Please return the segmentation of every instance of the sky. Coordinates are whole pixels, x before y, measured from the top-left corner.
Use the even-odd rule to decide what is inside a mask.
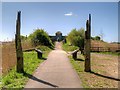
[[[118,41],[118,3],[116,2],[92,2],[48,2],[6,2],[2,2],[2,23],[2,31],[0,31],[0,33],[3,33],[0,36],[0,41],[3,41],[15,39],[14,38],[16,30],[16,21],[17,11],[21,10],[21,34],[24,35],[28,35],[34,31],[35,29],[40,28],[44,29],[49,35],[56,35],[54,34],[58,31],[60,31],[64,34],[62,35],[67,35],[71,30],[75,28],[78,29],[82,28],[86,29],[86,20],[88,19],[88,15],[91,14],[92,18],[92,23],[91,34],[92,36],[103,35],[103,40],[109,42],[113,42]]]

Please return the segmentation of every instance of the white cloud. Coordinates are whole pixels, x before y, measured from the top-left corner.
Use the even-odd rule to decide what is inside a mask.
[[[73,13],[71,12],[64,14],[66,16],[73,16]]]

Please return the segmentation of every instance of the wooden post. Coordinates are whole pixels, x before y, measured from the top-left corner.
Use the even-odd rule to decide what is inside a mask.
[[[86,25],[85,38],[85,70],[86,72],[90,72],[91,70],[90,56],[90,52],[91,42],[91,15],[89,13],[89,20],[87,20]]]
[[[77,52],[76,52],[74,53],[73,54],[73,59],[77,59]]]
[[[21,43],[20,31],[21,23],[20,18],[21,20],[21,11],[19,11],[17,15],[16,26],[16,31],[15,38],[16,52],[17,60],[17,64],[16,68],[17,72],[22,73],[24,72],[24,66],[23,59],[23,55]]]

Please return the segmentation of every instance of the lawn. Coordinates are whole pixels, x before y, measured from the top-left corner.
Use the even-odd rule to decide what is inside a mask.
[[[24,86],[29,78],[29,75],[32,75],[36,69],[39,65],[41,63],[44,61],[44,58],[46,58],[48,54],[48,53],[52,50],[47,48],[46,50],[45,47],[43,49],[45,49],[43,52],[43,59],[39,59],[37,57],[37,53],[34,51],[29,52],[25,52],[23,53],[24,55],[24,72],[26,73],[17,73],[16,70],[15,66],[14,68],[10,70],[8,74],[3,76],[2,79],[1,89],[2,87],[5,88],[24,88]]]

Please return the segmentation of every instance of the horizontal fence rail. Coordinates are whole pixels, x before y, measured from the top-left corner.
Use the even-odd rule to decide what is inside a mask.
[[[116,47],[91,47],[91,51],[94,52],[120,52],[120,49]]]

